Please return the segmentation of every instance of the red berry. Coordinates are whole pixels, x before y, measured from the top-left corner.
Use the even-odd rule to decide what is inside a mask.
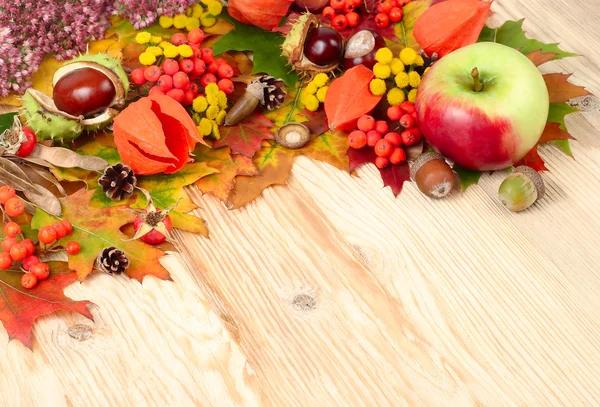
[[[75,241],[74,241],[67,243],[66,249],[67,253],[71,255],[75,255],[80,252],[80,250],[81,248],[79,243]]]
[[[0,202],[1,204],[5,204],[8,200],[15,197],[16,195],[16,191],[12,186],[8,185],[4,185],[0,187]]]
[[[181,33],[177,33],[172,36],[171,41],[172,44],[177,46],[183,44],[187,43],[188,39],[185,34]]]
[[[165,91],[164,93],[161,88],[157,85],[151,88],[149,92],[149,96],[160,95],[165,95]]]
[[[39,230],[38,235],[38,240],[42,243],[47,245],[52,243],[56,241],[57,235],[56,230],[53,228],[49,226],[44,226]]]
[[[30,274],[31,274],[36,277],[39,281],[44,280],[45,280],[49,277],[50,273],[50,269],[49,265],[45,263],[40,262],[35,264],[31,266]]]
[[[0,254],[0,270],[6,270],[10,268],[12,264],[13,260],[9,253],[3,252],[1,253]]]
[[[219,66],[219,64],[215,61],[213,61],[207,66],[206,71],[212,74],[216,74],[218,70]]]
[[[412,115],[408,114],[404,114],[399,121],[400,125],[406,129],[409,129],[414,127],[416,123],[416,120]]]
[[[345,8],[346,4],[346,0],[330,0],[330,4],[333,9],[337,11],[341,11]]]
[[[406,153],[404,149],[398,147],[393,150],[392,153],[389,158],[390,162],[395,165],[398,165],[406,161]]]
[[[401,21],[403,17],[403,13],[402,9],[398,7],[394,7],[388,14],[390,21],[395,22],[393,23],[399,22]]]
[[[161,243],[166,240],[166,236],[157,230],[153,228],[151,231],[141,237],[140,240],[148,244],[152,245],[156,245]],[[172,229],[172,223],[169,215],[162,221],[169,233]],[[141,227],[144,222],[140,217],[137,217],[134,222],[134,230],[137,231]]]
[[[193,82],[190,84],[189,90],[193,92],[196,97],[199,93],[199,87],[197,83]]]
[[[388,26],[389,24],[389,18],[387,14],[380,13],[375,16],[375,24],[380,28],[384,28]]]
[[[195,66],[194,62],[190,59],[186,58],[187,59],[183,59],[179,62],[180,70],[183,72],[187,74],[193,71]]]
[[[66,228],[62,222],[56,222],[51,225],[51,226],[56,232],[56,239],[58,240],[62,238],[67,235],[67,233]]]
[[[387,115],[390,120],[395,121],[400,120],[400,119],[404,113],[400,107],[401,106],[396,105],[392,106],[387,109]]]
[[[227,95],[231,95],[234,91],[235,90],[234,83],[229,79],[223,79],[219,80],[218,85],[219,89],[225,93]]]
[[[166,75],[161,75],[158,80],[156,86],[158,86],[159,87],[161,91],[166,92],[172,89],[173,87],[173,77],[165,74]]]
[[[154,65],[153,65],[146,67],[144,71],[144,76],[146,80],[153,83],[157,81],[161,75],[162,74],[161,70],[158,66]]]
[[[388,0],[383,0],[377,4],[377,10],[379,13],[386,14],[390,12],[394,6],[394,5],[395,4]]]
[[[218,67],[217,75],[221,78],[224,79],[230,79],[234,76],[234,72],[232,67],[228,64],[223,64]]]
[[[217,83],[217,79],[215,75],[211,73],[206,73],[201,77],[200,81],[200,85],[205,88],[208,84],[213,83]]]
[[[351,12],[346,15],[346,16],[348,23],[348,27],[357,27],[360,22],[360,17],[358,13],[354,12]]]
[[[384,137],[384,139],[389,141],[392,145],[394,147],[400,147],[402,144],[402,139],[400,134],[396,132],[388,132]]]
[[[343,11],[346,15],[349,13],[354,12],[354,11],[356,7],[354,4],[353,0],[346,0],[346,4]]]
[[[172,59],[165,59],[161,66],[164,73],[164,74],[169,75],[173,75],[179,71],[179,63],[176,61]]]
[[[133,70],[131,73],[132,82],[137,85],[143,85],[146,83],[146,79],[144,73],[145,68],[140,67]]]
[[[7,223],[4,227],[4,231],[7,237],[14,237],[21,233],[21,227],[15,222],[11,222],[13,221]]]
[[[215,59],[215,62],[220,66],[224,64],[228,64],[227,60],[224,58],[217,58],[219,59]]]
[[[349,134],[348,139],[350,147],[356,149],[360,149],[364,147],[367,143],[367,137],[366,133],[360,130],[355,130]]]
[[[19,243],[16,237],[5,237],[2,242],[1,244],[2,248],[5,252],[9,252],[12,247]]]
[[[413,145],[421,141],[422,136],[421,132],[418,128],[414,127],[414,128],[404,131],[401,135],[404,145],[409,146]]]
[[[386,157],[377,157],[375,161],[375,165],[380,169],[386,168],[389,164],[389,159]]]
[[[366,115],[364,115],[359,118],[357,125],[358,129],[364,131],[364,132],[368,132],[374,129],[375,127],[375,120],[372,116]]]
[[[405,101],[399,105],[403,112],[408,114],[412,114],[416,112],[415,104],[409,101]]]
[[[332,25],[336,30],[341,31],[345,29],[348,25],[348,21],[345,15],[340,14],[335,17],[334,17],[332,21]]]
[[[372,130],[367,133],[367,145],[370,147],[375,147],[376,143],[380,140],[382,139],[382,137],[381,133],[380,133],[375,130]]]
[[[333,7],[329,6],[328,6],[324,8],[322,12],[322,15],[327,18],[332,19],[335,17],[336,13],[335,9]]]
[[[17,156],[22,157],[27,157],[32,153],[36,146],[37,142],[37,138],[35,132],[31,128],[23,126],[21,129],[25,136],[25,140],[21,142],[20,146],[16,153]]]
[[[24,273],[21,279],[21,286],[27,289],[31,289],[33,288],[37,285],[38,281],[38,280],[33,274],[29,273]]]
[[[30,256],[34,254],[35,252],[35,247],[33,243],[30,239],[26,239],[21,242],[21,244],[26,248],[27,252],[27,255]]]
[[[184,106],[190,106],[193,104],[193,100],[194,100],[197,94],[196,94],[190,89],[189,89],[184,92],[184,98],[182,104]]]
[[[5,211],[7,215],[12,217],[21,215],[24,211],[24,205],[21,199],[17,197],[14,197],[5,202]]]
[[[69,220],[63,219],[62,222],[66,229],[67,233],[67,234],[71,234],[73,230],[73,227]]]
[[[201,59],[195,58],[194,61],[194,68],[193,72],[195,76],[200,76],[206,72],[206,63]]]
[[[202,43],[205,37],[205,33],[199,28],[194,28],[188,32],[187,37],[188,41],[192,44],[198,45]]]
[[[189,85],[190,81],[188,76],[186,73],[182,72],[177,72],[173,77],[173,87],[177,89],[186,89]]]
[[[214,53],[212,49],[207,47],[201,49],[201,58],[205,63],[209,64],[213,61],[214,57]]]
[[[33,265],[39,263],[40,261],[37,256],[31,255],[29,255],[23,259],[22,266],[25,270],[29,271]]]
[[[177,89],[175,88],[170,90],[165,94],[180,103],[182,103],[184,99],[185,95],[185,92],[181,89]]]
[[[390,156],[393,150],[393,147],[389,140],[381,139],[376,144],[374,150],[377,156],[388,157]]]
[[[381,134],[385,134],[389,131],[389,127],[386,121],[380,120],[375,123],[375,125],[374,129],[380,133]]]
[[[11,258],[15,261],[20,261],[24,259],[27,255],[27,249],[23,246],[20,244],[16,244],[11,248],[9,253],[10,253]]]

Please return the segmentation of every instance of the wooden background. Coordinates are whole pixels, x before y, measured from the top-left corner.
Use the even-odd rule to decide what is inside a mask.
[[[503,175],[484,176],[480,184],[439,203],[427,200],[410,184],[397,200],[382,185],[373,168],[363,168],[355,179],[324,164],[298,158],[289,187],[272,188],[246,209],[229,212],[215,199],[194,194],[210,226],[211,240],[178,234],[182,254],[164,259],[175,282],[147,278],[143,283],[99,274],[66,290],[70,297],[94,301],[95,324],[77,315],[62,313],[41,319],[34,330],[34,352],[13,340],[0,327],[0,406],[503,406],[600,406],[600,108],[596,99],[585,100],[586,113],[569,116],[568,125],[578,142],[573,142],[574,161],[552,147],[541,150],[551,172],[543,175],[549,189],[546,198],[532,209],[520,214],[507,213],[497,201],[496,192]],[[560,41],[565,49],[584,55],[544,67],[576,73],[571,80],[600,95],[599,1],[499,0],[494,5],[494,23],[525,17],[528,34],[545,41]]]

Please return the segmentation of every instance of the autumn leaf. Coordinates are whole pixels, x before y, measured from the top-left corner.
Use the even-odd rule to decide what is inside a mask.
[[[560,140],[565,140],[574,139],[568,132],[561,129],[560,123],[556,123],[548,122],[540,139],[538,144],[541,144],[553,141]]]
[[[221,137],[213,145],[214,149],[226,146],[230,147],[232,152],[251,157],[261,148],[261,144],[263,140],[275,139],[271,129],[274,125],[269,119],[259,112],[255,113],[237,125],[233,126],[221,126]]]
[[[467,169],[454,163],[453,170],[458,176],[461,188],[461,191],[465,191],[472,185],[476,185],[479,181],[483,172]]]
[[[347,136],[344,132],[334,132],[330,133],[325,133],[317,137],[315,137],[304,147],[295,151],[296,156],[303,155],[319,161],[325,162],[335,167],[344,171],[348,171],[348,159],[345,153],[349,146]]]
[[[308,120],[302,122],[310,131],[312,135],[318,136],[324,133],[329,130],[329,126],[327,118],[324,109],[319,109],[315,112],[311,112],[305,108],[298,114]]]
[[[417,20],[430,6],[432,4],[432,0],[416,0],[406,4],[403,8],[403,18],[401,22],[394,25],[394,30],[396,35],[399,40],[400,49],[407,48],[412,48],[418,51],[421,49],[414,36],[414,27]]]
[[[163,251],[153,246],[148,245],[138,240],[132,240],[119,229],[124,226],[133,222],[136,216],[123,205],[103,208],[95,208],[90,205],[91,198],[94,192],[82,189],[74,194],[61,199],[64,219],[68,219],[73,224],[73,233],[61,239],[61,244],[66,246],[71,241],[81,242],[81,251],[75,255],[69,255],[69,267],[77,273],[78,278],[82,281],[91,273],[94,268],[96,258],[102,249],[109,247],[115,247],[123,251],[130,260],[130,266],[126,271],[127,275],[140,281],[147,275],[151,275],[161,279],[169,279],[169,273],[159,262],[159,258],[165,255]],[[43,226],[50,224],[58,219],[42,211],[37,210],[32,221],[32,228],[39,229]]]
[[[89,301],[75,301],[65,296],[63,290],[77,279],[77,275],[65,267],[65,263],[58,263],[50,262],[51,275],[47,280],[41,281],[32,289],[26,289],[21,286],[21,278],[23,274],[20,270],[9,269],[0,272],[0,320],[7,331],[9,339],[17,339],[27,347],[32,349],[31,336],[33,324],[37,318],[59,311],[76,312],[92,320],[94,318],[88,309]]]
[[[364,164],[369,163],[374,163],[377,157],[377,156],[372,148],[365,147],[360,149],[348,148],[346,154],[349,160],[349,171],[354,172],[358,168]]]
[[[555,103],[566,102],[573,98],[578,97],[592,94],[583,87],[572,84],[568,80],[572,74],[554,73],[542,75],[548,89],[550,99],[550,103]]]
[[[530,150],[522,160],[515,164],[515,167],[523,165],[528,166],[535,170],[539,172],[543,171],[547,171],[547,166],[546,168],[545,163],[539,155],[537,144],[532,150]]]
[[[410,182],[410,168],[407,162],[400,165],[390,165],[383,169],[379,169],[380,175],[385,186],[389,186],[395,196],[399,195],[405,182]],[[358,149],[348,148],[346,153],[349,160],[349,170],[352,172],[364,164],[370,163],[374,165],[377,156],[372,148],[366,148]]]
[[[550,61],[556,57],[556,54],[552,52],[547,52],[545,53],[540,50],[536,50],[527,54],[527,58],[534,63],[535,67],[540,66]]]
[[[231,150],[227,147],[217,149],[213,149],[203,146],[199,146],[194,153],[196,161],[203,163],[219,172],[211,174],[198,180],[195,184],[202,193],[209,193],[215,196],[226,203],[233,187],[234,189],[236,176],[253,176],[258,174],[259,172],[250,158],[240,155],[231,155]]]

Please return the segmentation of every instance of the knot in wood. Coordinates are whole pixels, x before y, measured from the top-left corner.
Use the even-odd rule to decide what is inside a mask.
[[[316,308],[316,300],[313,296],[306,294],[298,294],[293,298],[291,303],[294,308],[298,310],[305,311],[312,310]]]
[[[68,335],[74,339],[80,341],[84,341],[90,339],[93,335],[93,330],[90,326],[82,324],[78,324],[70,327],[67,331]]]

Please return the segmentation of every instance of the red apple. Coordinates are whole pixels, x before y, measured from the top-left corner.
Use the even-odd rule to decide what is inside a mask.
[[[520,161],[537,143],[546,125],[549,107],[549,98],[547,88],[540,72],[530,60],[515,49],[495,43],[477,43],[455,51],[439,60],[424,77],[419,88],[416,104],[418,124],[427,142],[447,158],[465,168],[482,171],[503,169]],[[482,88],[477,89],[476,76],[480,81]]]

